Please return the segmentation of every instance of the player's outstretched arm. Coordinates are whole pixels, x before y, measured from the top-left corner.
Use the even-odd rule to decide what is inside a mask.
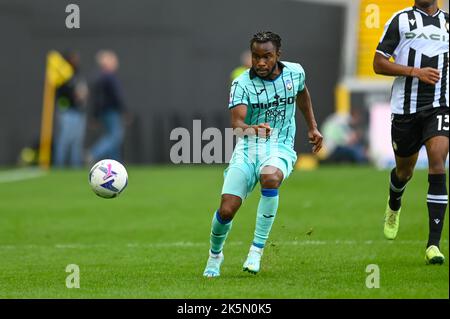
[[[247,106],[243,104],[235,107],[231,109],[231,121],[232,127],[236,135],[241,136],[246,135],[248,136],[258,134],[259,137],[266,137],[270,135],[272,129],[270,127],[269,123],[263,123],[256,125],[249,125],[245,123],[245,119],[247,114]]]
[[[390,76],[402,76],[417,77],[421,81],[425,83],[433,85],[437,83],[440,79],[440,74],[439,70],[432,68],[428,67],[422,68],[417,68],[410,66],[406,66],[398,64],[392,62],[386,57],[380,53],[376,52],[374,58],[373,64],[374,72],[378,74]]]
[[[296,102],[298,107],[301,111],[304,117],[308,127],[308,134],[309,142],[314,145],[312,150],[314,154],[319,152],[322,147],[323,136],[321,134],[318,130],[316,121],[314,115],[311,98],[308,90],[306,85],[303,90],[297,94],[297,98]]]

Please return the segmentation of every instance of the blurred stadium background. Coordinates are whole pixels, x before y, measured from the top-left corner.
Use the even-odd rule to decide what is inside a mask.
[[[363,109],[368,125],[370,120],[369,114],[374,109],[374,117],[382,116],[383,105],[388,101],[391,79],[375,76],[372,70],[373,53],[383,29],[384,22],[397,10],[412,5],[410,0],[383,1],[379,0],[244,1],[214,2],[213,6],[209,1],[105,1],[78,1],[81,11],[81,29],[66,29],[65,24],[67,1],[42,0],[38,1],[14,1],[0,0],[0,34],[4,42],[2,58],[0,62],[1,77],[0,165],[16,165],[24,147],[37,145],[40,136],[46,56],[52,50],[77,50],[81,56],[81,72],[89,78],[95,68],[94,54],[101,49],[111,49],[117,52],[120,60],[119,76],[123,83],[127,107],[134,116],[133,124],[127,128],[123,152],[126,163],[168,163],[171,143],[169,136],[172,129],[179,126],[191,128],[193,119],[201,119],[203,127],[216,127],[222,130],[229,125],[229,115],[226,108],[231,70],[239,64],[239,56],[248,46],[249,39],[257,30],[272,29],[283,37],[283,59],[301,62],[307,73],[307,82],[312,95],[318,122],[322,124],[328,115],[336,111],[347,112],[351,107]],[[369,145],[372,162],[379,163],[386,155],[375,142],[383,127],[367,127]],[[303,123],[299,121],[296,149],[301,153],[309,152]],[[87,133],[86,146],[91,145],[96,133],[92,128]],[[371,22],[374,4],[379,8],[379,22]],[[275,19],[271,8],[276,8],[278,14]],[[448,3],[441,1],[444,8]]]
[[[2,259],[10,262],[2,265],[0,297],[154,297],[159,298],[210,297],[367,298],[426,297],[448,298],[448,266],[433,273],[418,266],[424,245],[416,235],[425,236],[427,224],[425,202],[413,199],[425,197],[426,172],[420,172],[406,195],[415,214],[404,224],[410,227],[403,237],[402,252],[386,252],[380,233],[387,189],[387,171],[378,172],[375,168],[393,167],[393,157],[390,145],[389,96],[392,79],[375,75],[372,70],[372,58],[385,23],[392,13],[413,4],[413,0],[276,0],[225,1],[195,0],[122,1],[116,0],[76,1],[81,11],[81,28],[68,30],[65,25],[67,1],[45,0],[0,0],[0,37],[2,41],[0,64],[0,209],[3,220],[0,224]],[[191,277],[200,275],[206,255],[211,211],[217,203],[223,167],[161,167],[152,164],[170,164],[170,132],[177,127],[192,128],[193,119],[202,119],[202,128],[216,127],[223,131],[229,124],[228,100],[231,71],[240,64],[239,57],[256,31],[270,29],[282,36],[283,60],[300,62],[306,70],[307,80],[319,126],[332,114],[349,114],[353,108],[361,112],[370,165],[362,168],[333,167],[293,176],[285,201],[286,217],[274,226],[274,241],[297,242],[300,249],[306,239],[310,261],[291,256],[277,246],[269,252],[269,275],[276,270],[277,258],[294,258],[289,273],[311,290],[296,290],[294,280],[283,287],[280,277],[257,279],[261,294],[241,289],[240,277],[231,279],[233,288],[197,286],[195,281],[182,281],[187,290],[174,288],[180,283],[165,282],[159,272],[146,274],[147,265],[138,258],[155,258],[154,269],[167,268],[167,278],[174,281],[180,270],[170,269],[170,251],[179,249],[174,232],[193,242],[181,268]],[[95,71],[95,53],[101,49],[114,49],[120,60],[119,76],[124,89],[126,105],[134,119],[127,129],[122,151],[124,161],[134,179],[121,202],[106,203],[88,193],[86,172],[58,171],[42,178],[18,183],[6,183],[19,178],[9,169],[16,166],[36,164],[40,138],[47,55],[52,51],[77,50],[81,55],[81,71],[88,77]],[[41,286],[65,276],[52,274],[61,266],[49,266],[49,260],[65,265],[75,258],[95,272],[105,282],[91,287],[91,292],[69,293],[54,283],[40,290]],[[407,259],[405,267],[415,263],[413,268],[389,274],[394,286],[391,290],[370,294],[364,287],[364,273],[355,268],[355,264],[365,266],[377,257],[392,269]],[[297,115],[297,136],[295,148],[300,155],[297,169],[312,169],[328,155],[323,152],[318,158],[311,156],[303,119]],[[253,197],[241,218],[249,224],[230,237],[231,245],[243,255],[247,247],[238,243],[253,230],[255,201]],[[309,244],[309,225],[315,225],[314,215],[328,233]],[[139,281],[123,268],[129,266],[131,271],[161,285],[148,292]],[[348,239],[349,228],[357,242],[375,241],[354,249],[351,242],[341,246],[334,239]],[[359,180],[368,191],[362,196],[353,196],[351,180]],[[297,191],[306,192],[300,218],[295,218]],[[84,146],[89,147],[100,133],[97,128],[88,128]],[[104,271],[111,259],[119,274],[113,280]],[[317,264],[310,262],[325,256],[332,260],[316,272]],[[319,190],[330,193],[328,208],[319,195]],[[199,193],[207,199],[199,206],[191,201]],[[158,197],[159,203],[147,203],[148,191]],[[296,275],[296,262],[311,272]],[[327,267],[336,272],[336,282],[326,277]],[[361,279],[361,284],[344,285],[355,276]],[[173,191],[191,189],[177,197],[169,196]],[[184,229],[184,223],[196,229],[193,235]],[[378,24],[372,18],[377,7],[380,11]],[[30,206],[20,201],[30,193]],[[150,164],[149,169],[138,168],[132,164]],[[448,226],[442,235],[448,247]],[[314,290],[317,281],[325,286],[321,291]],[[441,7],[448,11],[448,1],[439,1]],[[422,155],[418,167],[426,167],[426,160]],[[42,176],[39,172],[28,172],[28,177]],[[123,290],[110,291],[114,285],[122,285]],[[159,212],[157,217],[148,215],[148,210]],[[160,225],[171,225],[169,234]],[[62,255],[55,248],[70,249]],[[164,246],[163,240],[171,241],[174,246]],[[237,257],[231,257],[229,262],[239,264]],[[153,181],[164,181],[155,189]],[[348,260],[343,256],[357,252],[354,256]],[[186,208],[188,217],[179,213]],[[68,180],[76,180],[64,189]],[[316,193],[308,192],[308,184]],[[274,290],[284,292],[274,296]],[[316,244],[321,249],[312,251]],[[339,254],[334,247],[342,248]],[[109,224],[101,217],[107,216]]]

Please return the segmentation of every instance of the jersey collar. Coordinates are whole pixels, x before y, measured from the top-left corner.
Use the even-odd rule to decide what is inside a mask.
[[[431,17],[435,17],[440,14],[441,10],[438,8],[437,12],[433,15],[430,15],[422,10],[415,6],[413,6],[413,9],[427,16]]]
[[[261,78],[262,79],[268,81],[273,81],[275,80],[280,76],[283,71],[283,69],[285,66],[281,61],[277,62],[278,66],[279,67],[281,72],[280,73],[276,78],[272,80],[273,79],[269,79]],[[252,80],[256,77],[258,77],[260,78],[257,74],[253,69],[254,68],[250,68],[250,70],[249,75]]]

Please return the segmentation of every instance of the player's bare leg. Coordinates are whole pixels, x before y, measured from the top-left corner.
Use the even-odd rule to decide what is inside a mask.
[[[232,220],[240,207],[242,203],[242,199],[238,196],[233,195],[229,194],[223,194],[221,198],[221,202],[219,210],[220,217],[224,220]]]
[[[220,208],[216,212],[213,217],[211,231],[211,247],[208,260],[203,275],[206,277],[216,277],[220,276],[220,268],[224,260],[223,249],[224,244],[232,225],[232,220],[242,203],[242,199],[238,196],[227,194],[223,194],[221,200]]]
[[[254,239],[246,260],[243,266],[243,270],[255,274],[260,271],[260,263],[263,252],[264,246],[267,240],[277,212],[278,204],[278,189],[283,179],[283,173],[278,168],[271,166],[267,166],[262,169],[260,177],[261,191],[261,198],[258,207]]]
[[[446,173],[445,164],[449,150],[449,140],[448,136],[436,136],[429,139],[425,144],[427,152],[429,165],[429,170],[428,179],[429,185],[427,197],[427,204],[429,216],[429,234],[425,259],[428,264],[443,264],[445,259],[442,253],[440,252],[439,247],[444,221],[445,214],[448,202],[448,195],[446,183]]]
[[[418,153],[416,153],[408,157],[401,157],[397,156],[395,157],[396,163],[396,167],[391,171],[390,178],[390,192],[385,213],[384,230],[384,234],[386,238],[392,240],[396,238],[398,232],[401,207],[401,199],[408,181],[412,178],[415,165],[418,157]]]

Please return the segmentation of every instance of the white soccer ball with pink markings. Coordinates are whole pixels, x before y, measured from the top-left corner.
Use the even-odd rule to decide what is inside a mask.
[[[125,168],[122,164],[115,160],[109,159],[105,159],[94,164],[90,171],[89,176],[89,183],[94,193],[103,198],[114,198],[121,194],[126,187],[128,183],[128,176],[127,172]]]

